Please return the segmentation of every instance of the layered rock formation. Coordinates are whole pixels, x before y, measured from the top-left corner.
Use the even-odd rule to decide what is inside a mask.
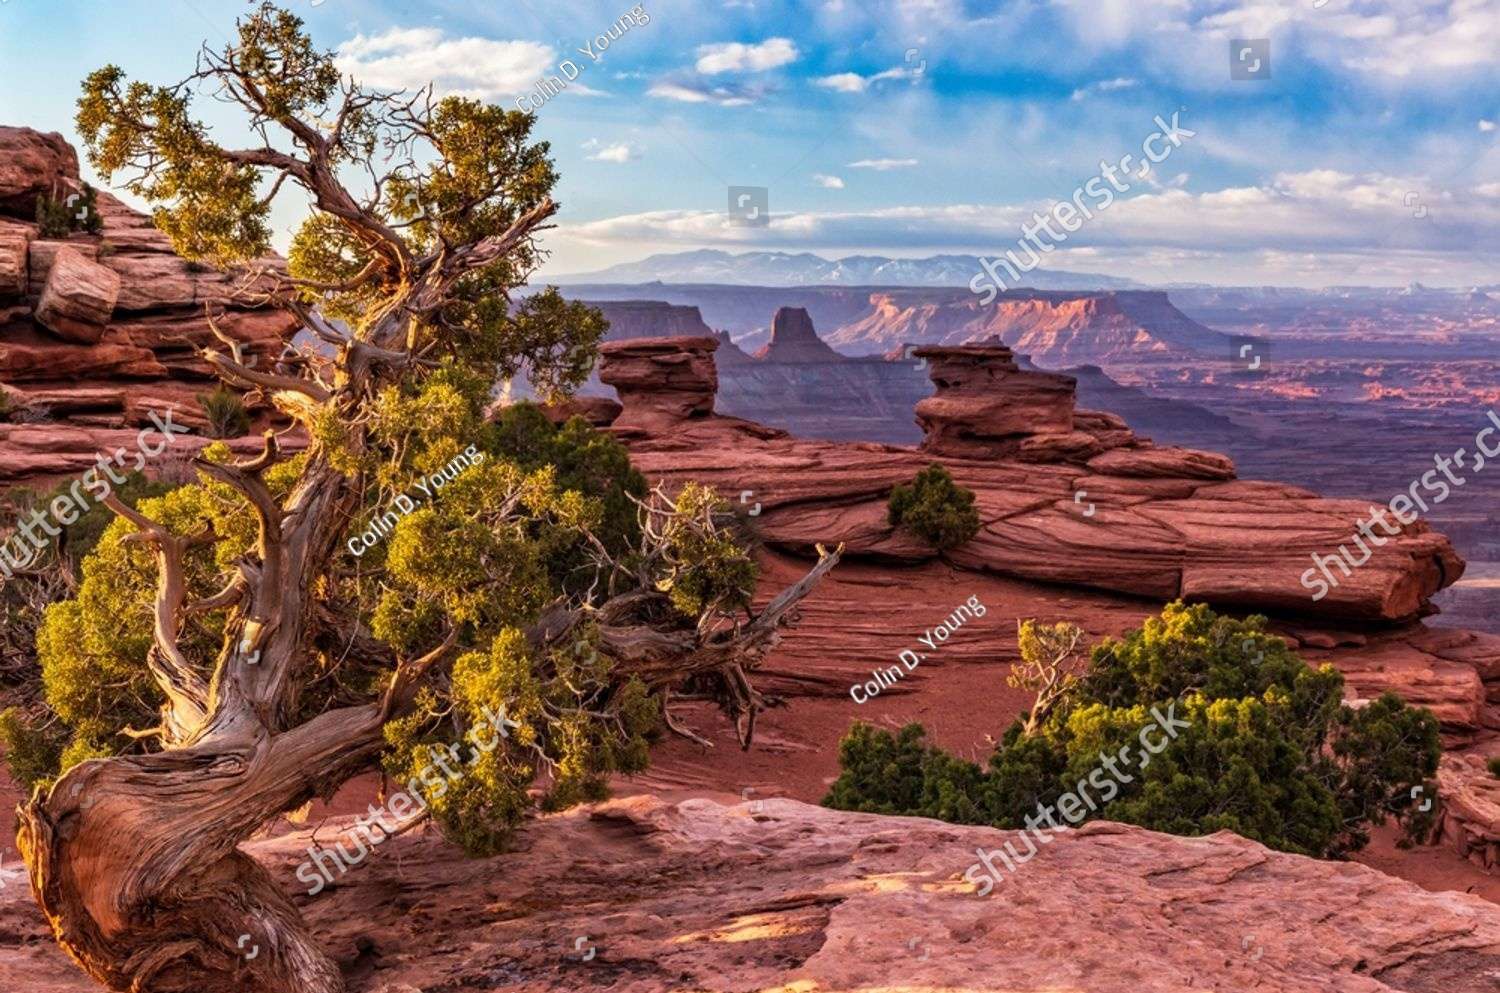
[[[980,455],[979,440],[995,436],[994,407],[967,401],[944,405],[937,445],[959,438],[968,454],[942,457],[958,482],[975,492],[983,527],[974,539],[946,555],[955,565],[1029,579],[1104,589],[1162,600],[1184,597],[1232,607],[1375,621],[1407,620],[1422,614],[1431,595],[1460,576],[1464,564],[1447,541],[1418,520],[1374,550],[1370,560],[1316,604],[1302,581],[1313,553],[1331,554],[1370,512],[1364,501],[1328,500],[1289,485],[1235,480],[1232,462],[1217,454],[1153,445],[1111,415],[1075,410],[1071,431],[1062,432],[1061,406],[1049,406],[1035,433],[1003,436],[995,451]],[[756,527],[772,546],[806,552],[815,542],[846,543],[849,554],[915,563],[935,557],[933,549],[887,522],[885,503],[893,486],[908,481],[933,458],[928,452],[889,446],[808,441],[737,418],[711,416],[712,340],[657,339],[606,347],[601,375],[626,384],[617,429],[643,472],[672,481],[701,480],[727,492],[754,491],[764,508]],[[946,377],[940,389],[962,389],[977,374],[1002,387],[1013,375],[1002,355],[991,354],[998,368],[986,370],[982,351],[940,361]],[[1007,430],[1023,425],[1021,401],[1001,405]]]
[[[856,352],[884,351],[901,341],[921,341],[949,345],[973,342],[992,337],[1050,367],[1200,356],[1221,362],[1230,358],[1230,338],[1191,319],[1173,305],[1164,291],[1125,291],[1077,293],[1020,289],[1004,292],[986,306],[973,293],[923,290],[893,290],[870,293],[870,311],[831,333],[829,343]]]
[[[76,461],[71,443],[49,464],[44,451],[50,421],[88,430],[144,427],[152,411],[174,410],[177,423],[200,427],[205,422],[195,398],[217,381],[193,350],[213,340],[206,314],[211,309],[219,326],[243,343],[248,361],[268,367],[296,327],[292,317],[247,301],[242,275],[208,270],[180,258],[147,218],[104,191],[96,194],[102,232],[44,239],[32,219],[39,196],[64,200],[82,189],[76,153],[59,135],[0,126],[0,385],[13,421],[0,445],[0,480],[61,473]]]
[[[1283,855],[1226,832],[1200,838],[1175,837],[1100,820],[1057,835],[984,898],[964,875],[979,851],[1028,847],[1011,832],[918,819],[836,812],[788,800],[760,799],[729,805],[705,797],[674,802],[639,795],[545,818],[525,830],[517,853],[469,861],[429,829],[393,838],[315,898],[293,874],[311,844],[345,840],[352,817],[245,846],[297,900],[318,938],[344,970],[351,993],[575,990],[638,993],[683,990],[867,993],[874,991],[1087,991],[1091,993],[1273,990],[1279,993],[1384,993],[1487,989],[1500,961],[1500,908],[1474,895],[1429,892],[1362,866]],[[22,886],[0,892],[0,928],[16,937],[17,952],[0,957],[0,980],[28,993],[85,993],[96,989],[63,958]]]

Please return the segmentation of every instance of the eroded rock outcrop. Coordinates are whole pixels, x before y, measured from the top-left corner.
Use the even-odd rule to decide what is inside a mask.
[[[1045,442],[1017,450],[1009,441],[982,455],[974,434],[969,454],[941,458],[960,484],[974,491],[983,526],[974,539],[945,555],[953,565],[1034,580],[1097,588],[1162,600],[1185,596],[1240,611],[1262,610],[1374,621],[1410,620],[1423,612],[1431,595],[1461,575],[1464,563],[1447,540],[1418,520],[1372,551],[1371,559],[1318,602],[1302,581],[1313,553],[1332,553],[1370,512],[1364,501],[1322,499],[1305,490],[1276,483],[1237,481],[1230,460],[1212,453],[1154,446],[1110,415],[1076,411],[1073,432],[1032,435]],[[818,542],[845,542],[851,555],[917,563],[936,556],[931,547],[887,522],[886,502],[893,486],[908,481],[934,458],[929,451],[892,446],[809,441],[749,421],[712,415],[712,339],[650,339],[605,347],[605,380],[621,379],[624,410],[616,426],[644,473],[674,482],[698,479],[731,494],[751,489],[764,507],[756,526],[768,543],[802,553]]]
[[[937,393],[915,405],[916,420],[926,436],[921,448],[933,454],[978,457],[1003,453],[1016,455],[1023,439],[1038,435],[1067,437],[1074,433],[1075,379],[1051,373],[1020,371],[1009,348],[1002,345],[975,345],[955,347],[928,346],[914,350],[912,356],[927,363]]]
[[[601,356],[598,371],[602,381],[616,389],[625,410],[615,425],[645,431],[683,419],[712,415],[718,380],[713,355],[719,341],[712,337],[669,337],[605,343],[600,349]]]
[[[627,993],[685,990],[862,993],[869,991],[1084,991],[1088,993],[1271,990],[1281,993],[1374,993],[1480,989],[1500,963],[1500,908],[1474,895],[1429,892],[1366,867],[1277,853],[1227,832],[1187,839],[1100,820],[1059,835],[985,897],[963,876],[977,855],[1017,841],[1012,833],[927,820],[838,812],[778,798],[726,805],[704,797],[674,802],[639,795],[550,816],[526,828],[517,853],[470,861],[428,829],[391,839],[315,898],[293,874],[313,840],[308,829],[244,846],[297,898],[317,935],[345,971],[351,992],[605,990]],[[22,950],[0,957],[0,979],[27,993],[82,993],[94,989],[50,943],[44,923],[19,886],[0,896],[0,924]],[[352,827],[343,817],[316,830],[321,845]]]
[[[11,423],[0,441],[0,478],[13,479],[61,474],[77,460],[72,444],[48,460],[40,443],[57,423],[84,430],[140,428],[150,423],[150,413],[174,410],[178,423],[197,428],[206,424],[196,398],[218,382],[194,350],[213,341],[205,310],[211,308],[220,327],[243,343],[247,361],[269,369],[297,326],[291,316],[255,303],[244,274],[213,271],[178,257],[150,219],[105,192],[97,192],[96,209],[102,224],[100,234],[76,233],[60,238],[44,237],[33,219],[38,197],[64,199],[83,190],[75,151],[58,135],[0,126],[0,386]],[[98,448],[110,442],[101,434]]]

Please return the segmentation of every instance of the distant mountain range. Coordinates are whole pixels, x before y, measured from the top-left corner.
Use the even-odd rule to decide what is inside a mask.
[[[784,287],[831,286],[900,287],[966,287],[981,268],[978,256],[942,255],[919,259],[894,259],[877,256],[852,256],[832,261],[811,253],[753,252],[736,254],[715,250],[700,250],[680,253],[653,255],[638,262],[619,264],[597,272],[552,276],[543,282],[559,284],[639,284],[643,283],[745,285]],[[1039,270],[1027,274],[1023,286],[1038,289],[1077,290],[1123,289],[1141,285],[1131,280],[1095,274]]]

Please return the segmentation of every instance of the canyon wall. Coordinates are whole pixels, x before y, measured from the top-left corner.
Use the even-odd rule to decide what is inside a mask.
[[[267,369],[280,354],[296,323],[286,313],[247,301],[243,274],[213,271],[180,258],[148,218],[107,193],[97,192],[98,234],[79,231],[63,237],[44,237],[34,218],[39,197],[66,200],[82,191],[76,152],[60,137],[23,128],[0,127],[0,389],[9,412],[0,417],[0,481],[70,472],[152,423],[151,414],[171,411],[176,423],[199,429],[206,424],[196,397],[218,382],[194,350],[213,341],[208,315],[227,333],[243,343],[246,360]]]

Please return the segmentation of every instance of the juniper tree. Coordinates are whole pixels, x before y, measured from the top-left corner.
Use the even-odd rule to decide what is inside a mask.
[[[72,732],[59,768],[19,810],[19,841],[37,897],[60,943],[88,973],[114,990],[159,993],[236,989],[320,993],[343,989],[341,977],[268,873],[237,847],[268,820],[333,790],[379,760],[399,775],[419,763],[428,743],[458,741],[485,711],[503,710],[517,727],[432,810],[443,827],[471,849],[501,843],[538,791],[553,808],[596,795],[609,771],[636,768],[673,687],[716,692],[748,734],[760,699],[745,677],[837,553],[755,613],[748,610],[753,564],[726,528],[723,503],[697,487],[674,496],[645,490],[617,445],[576,425],[517,447],[527,433],[483,417],[495,377],[524,368],[545,392],[567,390],[586,376],[603,324],[597,313],[549,291],[515,299],[543,257],[536,238],[560,208],[550,195],[558,176],[530,116],[458,97],[372,90],[344,77],[292,14],[267,4],[253,9],[223,49],[203,48],[193,74],[172,86],[147,85],[106,66],[86,79],[76,121],[94,168],[155,205],[154,222],[186,257],[243,272],[242,292],[290,311],[327,355],[286,354],[269,368],[246,363],[238,342],[218,328],[197,353],[228,387],[262,397],[294,422],[305,451],[268,432],[258,455],[236,459],[221,445],[196,460],[197,481],[132,505],[111,496],[115,520],[84,564],[78,596],[50,607],[38,641],[50,705]],[[270,204],[279,191],[298,187],[311,207],[284,267],[268,263]],[[462,451],[468,467],[396,522],[375,546],[348,544],[421,479],[450,466]],[[193,113],[204,95],[243,111],[251,144],[225,145]],[[252,932],[262,953],[247,963],[237,937]],[[536,457],[538,450],[566,455],[563,466]]]

